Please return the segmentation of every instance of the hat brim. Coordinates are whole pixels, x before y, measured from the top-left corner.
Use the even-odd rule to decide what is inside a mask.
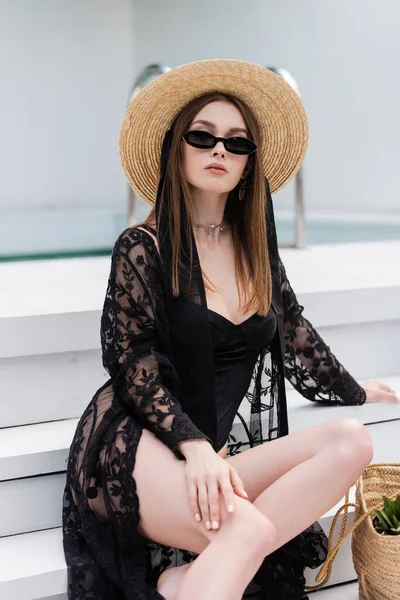
[[[290,181],[301,167],[308,146],[308,120],[302,101],[294,89],[279,76],[265,67],[250,62],[227,59],[213,59],[187,63],[174,68],[158,76],[145,86],[131,101],[124,116],[120,136],[119,147],[122,166],[131,188],[145,201],[151,205],[155,203],[158,183],[162,144],[166,133],[182,108],[193,99],[210,92],[220,92],[230,94],[245,102],[258,122],[261,136],[261,156],[263,171],[268,180],[271,193],[279,191]]]

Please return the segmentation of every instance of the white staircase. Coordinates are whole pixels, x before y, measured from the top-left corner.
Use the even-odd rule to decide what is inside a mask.
[[[109,258],[75,259],[1,264],[0,269],[0,370],[1,392],[0,428],[0,599],[5,600],[66,600],[66,571],[61,538],[61,501],[68,449],[78,419],[97,388],[108,378],[101,365],[100,342],[100,316],[109,270]],[[306,250],[280,250],[288,276],[301,304],[305,306],[304,312],[340,360],[358,381],[375,378],[388,383],[400,394],[400,366],[397,343],[400,333],[400,242],[373,242],[330,246],[313,246]],[[367,404],[360,407],[325,407],[305,400],[287,383],[290,431],[306,428],[315,423],[346,416],[357,418],[368,426],[374,442],[375,454],[372,462],[400,462],[400,404]],[[352,600],[358,597],[358,588],[351,558],[350,540],[346,540],[336,559],[329,586],[335,586],[309,595],[317,600]],[[327,534],[337,506],[319,519]],[[316,571],[307,570],[307,584],[313,585]]]

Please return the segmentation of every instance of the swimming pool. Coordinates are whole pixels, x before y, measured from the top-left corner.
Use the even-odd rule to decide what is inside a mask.
[[[117,237],[128,225],[128,217],[126,211],[117,211],[104,208],[94,210],[61,209],[49,211],[36,211],[3,215],[0,221],[0,261],[25,260],[86,256],[108,256]],[[386,241],[400,239],[400,215],[389,216],[381,215],[374,217],[362,215],[349,215],[320,216],[306,214],[306,245],[321,244],[347,243],[365,241]],[[295,242],[295,224],[293,214],[276,214],[276,223],[279,246],[293,246]],[[146,218],[146,214],[138,215],[138,220]]]
[[[380,219],[366,219],[357,221],[353,219],[337,218],[315,218],[306,218],[306,240],[307,244],[324,244],[369,241],[384,241],[400,239],[400,218],[396,218],[391,221]],[[284,219],[276,217],[276,225],[279,244],[284,245],[294,244],[295,240],[295,224],[294,219]]]

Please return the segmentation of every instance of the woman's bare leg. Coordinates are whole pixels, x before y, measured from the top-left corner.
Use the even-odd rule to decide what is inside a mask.
[[[372,459],[373,453],[372,441],[366,427],[352,419],[337,419],[279,439],[226,459],[236,468],[255,507],[272,521],[277,533],[275,542],[270,547],[267,554],[272,552],[300,533],[319,518],[341,498],[353,484]],[[295,503],[292,497],[295,490]],[[190,570],[185,580],[189,579]]]
[[[168,600],[205,597],[231,599],[239,598],[262,562],[263,557],[280,547],[316,520],[340,499],[361,473],[372,457],[372,443],[366,428],[353,419],[340,419],[301,431],[243,452],[227,459],[234,466],[244,483],[252,504],[236,496],[236,513],[230,515],[226,512],[221,497],[221,528],[216,531],[207,531],[202,524],[197,524],[185,505],[183,513],[176,515],[173,507],[167,506],[167,515],[163,514],[161,521],[151,516],[152,509],[146,498],[146,485],[138,495],[145,503],[145,512],[149,512],[149,528],[148,537],[165,544],[194,551],[201,554],[185,571],[178,594],[172,592]],[[256,532],[249,524],[258,520],[253,512],[245,526],[240,521],[250,505],[274,524],[267,537],[263,531],[264,542],[253,535],[249,541],[245,537]],[[168,471],[166,464],[168,476],[160,481],[170,489],[178,489],[181,484],[179,499],[186,498],[186,486],[181,469]],[[150,436],[164,456],[165,447],[150,432],[144,431],[145,437]],[[173,455],[167,453],[166,458],[183,467],[183,461],[177,461]],[[230,520],[240,526],[236,529],[225,526]],[[296,509],[293,511],[293,490],[296,490]],[[134,474],[137,484],[141,476],[140,469]],[[219,571],[214,568],[220,561],[222,567]],[[188,529],[182,528],[182,515]],[[165,499],[163,486],[159,493]],[[212,588],[205,590],[204,584],[209,584]],[[174,508],[177,498],[173,493]],[[218,535],[221,543],[215,544]],[[210,572],[215,573],[215,577],[210,578]],[[143,464],[145,477],[145,460]],[[185,542],[182,537],[188,536]]]
[[[275,542],[276,532],[274,527],[266,517],[248,501],[235,495],[235,513],[228,513],[220,493],[221,515],[221,524],[218,530],[207,530],[202,522],[198,523],[192,514],[188,499],[185,472],[185,461],[179,461],[168,448],[153,435],[149,430],[143,429],[137,450],[136,460],[133,475],[137,488],[140,520],[138,529],[140,534],[157,542],[173,547],[184,548],[199,554],[184,576],[177,596],[173,595],[166,600],[188,600],[205,600],[240,600],[248,584]]]
[[[261,527],[259,531],[254,530],[254,522],[243,519],[235,526],[236,514],[232,523],[232,528],[222,527],[220,532],[199,555],[183,577],[176,600],[200,599],[205,600],[241,600],[248,584],[273,546],[276,538],[275,528],[267,520]]]
[[[373,455],[372,442],[367,428],[356,420],[344,418],[317,425],[264,444],[227,459],[237,471],[253,505],[271,520],[277,529],[276,549],[280,547],[308,527],[339,501],[355,482],[372,459]]]

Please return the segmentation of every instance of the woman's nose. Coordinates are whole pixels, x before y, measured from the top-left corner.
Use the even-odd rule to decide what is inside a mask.
[[[218,151],[222,153],[226,152],[225,151],[225,148],[222,141],[218,141],[216,145],[214,146],[213,150],[214,154],[217,150]]]

